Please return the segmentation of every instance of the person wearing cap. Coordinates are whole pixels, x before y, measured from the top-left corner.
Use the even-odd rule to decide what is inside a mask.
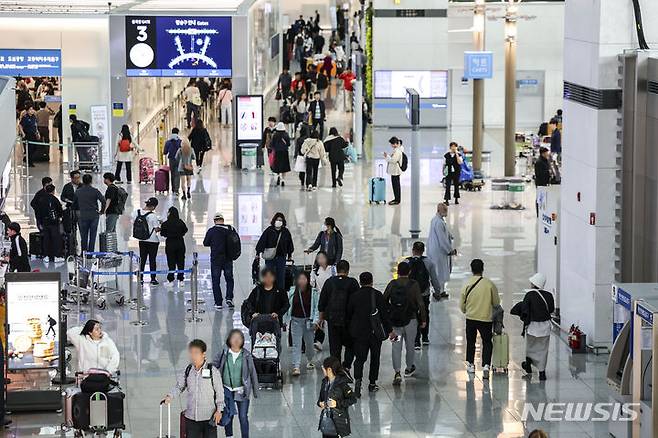
[[[521,363],[521,367],[528,375],[532,374],[532,364],[539,370],[539,380],[546,380],[545,370],[547,362],[551,329],[551,315],[555,310],[553,294],[543,289],[547,280],[543,273],[536,273],[529,279],[530,288],[526,293],[522,302],[517,303],[511,310],[511,314],[519,316],[524,324],[522,334],[526,340],[526,360]]]
[[[11,242],[9,256],[5,258],[5,262],[9,262],[9,272],[31,272],[28,248],[25,240],[21,235],[21,228],[19,224],[15,222],[11,222],[7,228],[7,233]]]
[[[149,229],[149,237],[143,240],[139,240],[140,272],[144,272],[147,258],[148,258],[150,271],[157,271],[156,261],[160,240],[158,235],[160,228],[161,221],[155,212],[158,202],[156,198],[152,197],[146,200],[144,211],[139,209],[133,213],[133,223],[138,216],[142,216],[146,218]],[[157,276],[151,273],[151,285],[158,285]],[[143,276],[139,279],[143,284]]]
[[[393,150],[390,154],[386,152],[383,153],[385,159],[387,163],[387,172],[391,177],[391,182],[394,196],[393,200],[389,202],[389,205],[399,205],[401,200],[400,177],[402,170],[401,168],[403,159],[402,142],[401,140],[394,136],[389,139],[389,142]]]
[[[273,162],[271,159],[271,171],[277,174],[277,186],[285,186],[285,177],[287,173],[291,171],[289,154],[288,149],[291,145],[291,141],[285,126],[282,122],[278,122],[270,143],[270,148],[274,153]]]
[[[222,213],[219,212],[214,215],[214,226],[209,228],[204,238],[203,245],[210,248],[211,253],[210,256],[212,287],[216,310],[221,310],[223,307],[223,297],[220,283],[223,272],[226,284],[226,303],[229,308],[235,307],[233,301],[234,295],[233,260],[228,256],[226,242],[232,227],[224,223],[224,218]]]

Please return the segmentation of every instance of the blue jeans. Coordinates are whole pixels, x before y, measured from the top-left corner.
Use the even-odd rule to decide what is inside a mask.
[[[211,260],[211,270],[212,288],[214,297],[215,305],[222,305],[223,300],[220,282],[222,273],[223,271],[226,284],[226,299],[232,301],[234,297],[234,293],[233,262],[227,260],[216,262]]]
[[[292,356],[291,360],[293,368],[300,368],[302,351],[302,338],[306,346],[305,350],[308,362],[311,363],[314,356],[314,348],[312,347],[314,342],[314,328],[307,328],[307,319],[305,318],[292,317],[291,322],[292,352]]]
[[[271,260],[266,260],[265,263],[266,267],[275,271],[276,273],[276,282],[277,288],[281,291],[285,291],[285,281],[286,259],[284,256],[278,256]]]
[[[247,399],[242,401],[235,401],[237,407],[241,433],[242,438],[249,438],[249,427],[248,412],[250,401],[251,400]],[[227,437],[233,436],[233,420],[232,417],[229,424],[225,426],[225,433]]]
[[[99,220],[98,216],[90,218],[80,218],[78,223],[81,237],[81,250],[93,252],[95,249],[95,243],[97,232]]]

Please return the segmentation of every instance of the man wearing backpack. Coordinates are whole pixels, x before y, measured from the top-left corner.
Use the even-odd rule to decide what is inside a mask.
[[[416,372],[415,361],[414,341],[419,327],[426,328],[427,317],[419,285],[416,281],[409,278],[411,267],[405,260],[397,265],[398,278],[391,281],[387,286],[384,293],[384,299],[389,308],[389,318],[393,327],[393,332],[397,335],[397,339],[393,341],[392,356],[393,367],[395,372],[393,385],[398,386],[402,381],[401,372],[401,363],[402,345],[404,341],[406,353],[406,360],[405,377],[410,377]]]
[[[144,272],[147,258],[149,259],[149,267],[151,271],[157,271],[156,261],[159,243],[160,220],[155,212],[158,202],[157,198],[151,197],[146,201],[144,210],[138,209],[133,216],[133,237],[139,240],[140,272]],[[151,285],[159,285],[156,274],[151,274]],[[143,277],[141,274],[139,280],[143,284]]]
[[[103,174],[104,182],[107,187],[105,195],[106,232],[111,233],[116,233],[116,224],[120,215],[123,213],[128,194],[124,189],[115,184],[115,175],[110,172]]]
[[[412,256],[406,259],[410,266],[409,278],[416,281],[419,285],[423,301],[423,306],[427,315],[426,324],[424,328],[419,327],[416,336],[414,346],[416,350],[421,350],[421,336],[422,338],[422,345],[429,345],[429,323],[430,287],[439,290],[439,282],[436,273],[436,268],[431,260],[423,255],[425,250],[425,246],[423,242],[418,241],[413,244],[412,251]]]
[[[336,265],[337,275],[326,280],[322,288],[318,304],[319,318],[318,327],[322,326],[324,321],[327,321],[329,343],[331,355],[341,360],[343,347],[345,348],[343,363],[345,369],[350,370],[354,358],[352,337],[349,332],[349,323],[347,310],[350,297],[360,289],[359,285],[356,279],[349,277],[350,264],[345,260],[340,260]]]
[[[204,238],[203,245],[210,248],[211,252],[210,257],[212,285],[216,311],[223,309],[223,300],[220,280],[223,272],[226,284],[226,303],[228,308],[234,308],[233,298],[234,294],[233,261],[237,259],[241,252],[241,246],[239,236],[233,227],[224,223],[224,219],[223,214],[218,212],[214,217],[214,221],[215,225],[208,230]]]
[[[482,342],[482,356],[483,378],[488,380],[492,354],[492,307],[500,304],[500,298],[496,287],[492,281],[487,278],[483,277],[484,265],[483,261],[479,259],[473,259],[470,265],[473,276],[467,281],[462,290],[460,304],[460,308],[466,319],[465,333],[466,337],[466,352],[467,372],[471,374],[475,373],[474,357],[477,334],[479,332]]]

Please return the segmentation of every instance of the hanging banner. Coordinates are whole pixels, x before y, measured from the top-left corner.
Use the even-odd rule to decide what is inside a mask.
[[[103,105],[90,106],[91,118],[90,122],[91,126],[91,134],[98,137],[101,145],[103,167],[110,165],[111,149],[112,142],[110,138],[109,125],[108,108]]]

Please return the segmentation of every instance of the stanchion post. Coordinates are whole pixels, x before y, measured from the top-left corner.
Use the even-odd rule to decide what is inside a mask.
[[[27,141],[26,140],[24,149],[25,153],[25,162],[26,178],[30,179],[29,168],[30,161],[29,150],[29,141]]]
[[[58,374],[52,379],[52,383],[58,385],[64,385],[73,383],[76,379],[66,376],[66,349],[65,349],[67,334],[67,315],[60,313],[59,330],[59,344],[58,353],[59,357],[58,370]]]
[[[89,307],[90,305],[89,312],[89,319],[94,319],[95,306],[97,301],[96,302],[96,297],[94,283],[94,276],[93,272],[90,267],[89,279],[90,291]]]
[[[133,251],[129,251],[129,259],[130,257],[129,266],[129,271],[131,274],[129,277],[129,302],[133,303],[136,299],[134,293],[133,277],[134,273],[133,262],[134,253]]]
[[[142,311],[145,307],[143,303],[143,286],[140,280],[138,283],[137,296],[136,308],[137,314],[137,319],[130,323],[135,326],[142,327],[148,325],[148,321],[142,320]],[[139,270],[138,272],[138,279],[139,277]]]
[[[188,317],[188,322],[199,322],[203,320],[198,315],[199,311],[198,306],[198,253],[193,253],[193,258],[191,278],[191,315],[189,319]]]

